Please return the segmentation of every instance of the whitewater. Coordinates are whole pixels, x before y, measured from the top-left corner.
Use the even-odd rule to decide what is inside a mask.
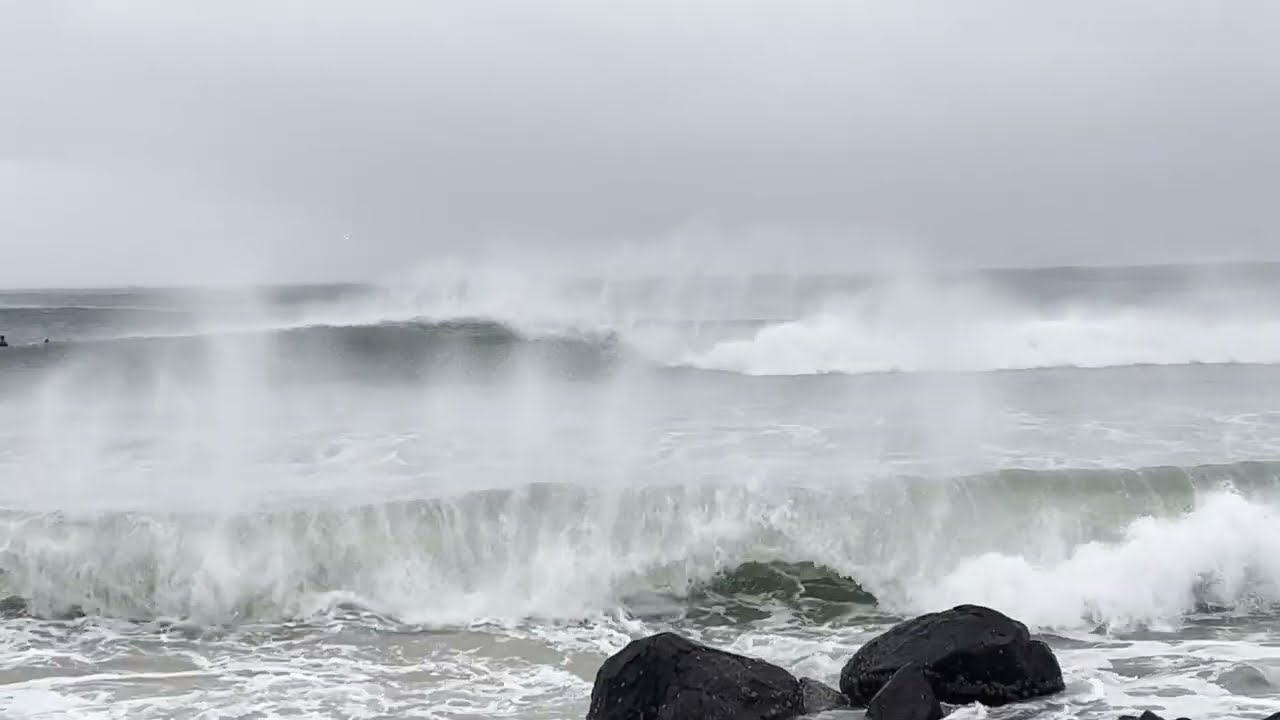
[[[903,617],[969,602],[992,605],[1044,634],[1063,663],[1068,692],[1032,705],[1043,717],[1106,718],[1150,708],[1170,717],[1263,718],[1280,708],[1280,265],[857,275],[574,277],[475,267],[413,272],[375,284],[281,288],[0,291],[0,477],[0,718],[582,718],[598,664],[633,638],[668,628],[835,684],[841,666],[862,643]],[[1026,709],[972,707],[958,717],[1023,717]]]

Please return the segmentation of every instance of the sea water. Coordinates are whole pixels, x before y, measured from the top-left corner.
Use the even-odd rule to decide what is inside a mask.
[[[1023,621],[1053,644],[1066,672],[1067,692],[1023,707],[960,709],[961,717],[1109,717],[1150,708],[1172,717],[1262,718],[1280,707],[1280,266],[1063,269],[893,276],[571,277],[488,270],[424,273],[370,285],[251,289],[16,291],[0,292],[0,428],[0,593],[13,617],[0,620],[0,716],[16,718],[582,718],[599,663],[632,639],[667,628],[832,683],[860,644],[902,618],[963,603],[986,603]]]

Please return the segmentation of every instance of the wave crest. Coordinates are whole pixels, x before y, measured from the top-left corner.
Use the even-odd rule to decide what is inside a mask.
[[[991,475],[945,481],[907,478],[843,488],[749,487],[717,485],[608,489],[553,485],[469,493],[456,497],[338,508],[297,508],[226,516],[102,513],[89,516],[11,511],[0,515],[0,594],[26,597],[37,614],[52,615],[78,605],[87,613],[127,618],[190,618],[207,623],[304,616],[337,594],[394,617],[435,624],[467,623],[486,617],[582,617],[617,607],[675,610],[709,621],[743,621],[778,609],[825,618],[874,597],[890,612],[918,612],[960,602],[989,602],[1033,623],[1054,626],[1172,622],[1206,604],[1241,609],[1280,603],[1280,536],[1275,533],[1280,464],[1257,464],[1097,477],[1066,472],[1022,473],[1011,494],[1009,476]]]

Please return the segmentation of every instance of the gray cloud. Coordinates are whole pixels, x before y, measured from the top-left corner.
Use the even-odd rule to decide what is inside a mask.
[[[1268,1],[1123,0],[1096,5],[1062,2],[541,2],[30,2],[0,1],[0,236],[6,249],[0,285],[368,277],[448,253],[480,248],[554,257],[604,255],[625,244],[735,248],[731,254],[830,268],[909,249],[935,262],[954,264],[1130,262],[1280,256],[1277,194],[1280,176],[1280,5]]]

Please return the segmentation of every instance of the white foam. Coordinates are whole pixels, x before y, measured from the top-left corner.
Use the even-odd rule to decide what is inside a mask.
[[[1280,364],[1280,320],[1204,319],[1152,310],[1094,311],[1040,317],[1030,316],[991,317],[978,313],[956,317],[941,309],[938,316],[925,319],[874,319],[828,312],[802,319],[768,325],[749,338],[724,341],[707,350],[687,353],[681,361],[691,367],[759,375],[855,374],[884,372],[985,371],[1063,367],[1094,368],[1122,366],[1229,363]]]
[[[943,607],[964,602],[988,604],[1034,625],[1075,629],[1101,623],[1119,630],[1142,625],[1169,626],[1204,603],[1241,609],[1280,603],[1280,514],[1275,506],[1224,492],[1207,495],[1186,515],[1164,518],[1145,517],[1134,521],[1117,542],[1093,542],[1076,547],[1066,560],[1050,565],[1038,565],[1021,556],[997,553],[970,558],[940,580],[917,586],[911,604],[920,607]]]

